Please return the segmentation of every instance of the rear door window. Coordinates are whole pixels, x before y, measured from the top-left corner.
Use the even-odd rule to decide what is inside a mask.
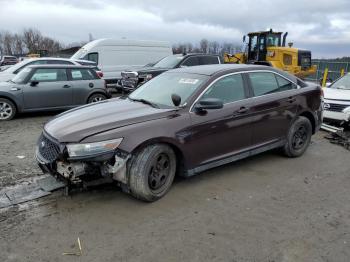
[[[285,91],[293,89],[296,89],[297,87],[297,85],[290,81],[278,75],[275,75],[279,86],[279,91]]]
[[[219,60],[218,57],[212,56],[200,56],[199,59],[199,63],[200,65],[215,64],[219,64]]]
[[[61,60],[48,60],[48,64],[62,64],[69,65],[73,65],[73,63],[69,61]]]
[[[185,60],[181,65],[184,66],[195,66],[199,65],[198,57],[190,57],[186,59]]]
[[[240,100],[246,98],[244,85],[243,81],[242,76],[241,74],[233,74],[235,75],[230,75],[222,78],[218,80],[206,91],[202,97],[202,99],[209,98],[214,98],[222,100],[224,104]]]
[[[249,76],[250,80],[254,93],[255,96],[267,95],[268,94],[285,91],[293,89],[297,88],[296,87],[296,85],[290,81],[284,78],[273,73],[267,72],[255,72],[253,73],[249,73]]]
[[[96,79],[96,78],[92,71],[88,69],[73,69],[72,68],[71,73],[72,80],[91,80]]]
[[[30,79],[30,81],[47,82],[63,81],[67,81],[67,76],[66,69],[59,69],[50,68],[46,69],[37,69]]]

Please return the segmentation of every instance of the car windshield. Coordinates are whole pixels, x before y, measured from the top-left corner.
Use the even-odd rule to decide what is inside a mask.
[[[27,67],[26,67],[13,77],[12,80],[9,81],[19,84],[23,83],[24,81],[27,77],[31,70],[31,68]]]
[[[10,67],[3,71],[6,72],[11,73],[15,71],[28,63],[28,60],[23,60],[25,61],[22,61]]]
[[[154,63],[153,67],[166,68],[174,68],[183,58],[183,56],[173,55],[169,56],[168,56],[162,59],[155,64]]]
[[[141,86],[129,95],[129,99],[136,100],[142,100],[150,102],[160,107],[174,107],[171,96],[174,94],[179,95],[181,99],[180,106],[184,105],[188,99],[208,78],[208,76],[200,75],[196,74],[178,73],[169,73],[171,72],[162,74],[147,82]]]
[[[350,74],[348,74],[338,80],[330,86],[330,88],[341,89],[346,89],[350,90]]]

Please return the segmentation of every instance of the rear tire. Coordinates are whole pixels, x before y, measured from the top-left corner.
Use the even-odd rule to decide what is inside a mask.
[[[96,94],[91,95],[88,99],[88,103],[95,103],[101,101],[108,99],[107,98],[104,94],[98,93]]]
[[[312,132],[312,126],[310,122],[306,117],[300,116],[294,121],[294,122],[290,128],[287,137],[287,142],[283,148],[283,151],[286,156],[291,157],[299,157],[305,152],[309,145],[311,140]]]
[[[172,148],[164,144],[155,144],[146,147],[139,151],[132,161],[129,170],[129,183],[130,193],[137,198],[148,202],[152,202],[157,200],[164,196],[169,190],[175,177],[176,169],[176,156]]]
[[[13,102],[12,102],[9,100],[4,98],[0,98],[0,121],[8,121],[14,118],[16,114],[17,109]]]

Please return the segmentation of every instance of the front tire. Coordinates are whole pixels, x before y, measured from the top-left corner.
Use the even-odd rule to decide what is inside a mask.
[[[176,156],[172,148],[164,144],[155,144],[146,147],[139,151],[132,161],[129,170],[129,183],[130,193],[137,198],[148,202],[152,202],[157,200],[164,196],[169,190],[175,177],[176,169]]]
[[[16,114],[16,107],[13,102],[12,102],[9,100],[4,98],[0,98],[0,121],[7,121],[13,119]]]
[[[300,116],[294,121],[294,122],[290,128],[287,137],[287,142],[283,148],[283,151],[286,156],[291,157],[299,157],[305,152],[309,145],[311,140],[312,132],[312,126],[310,121],[306,117]]]

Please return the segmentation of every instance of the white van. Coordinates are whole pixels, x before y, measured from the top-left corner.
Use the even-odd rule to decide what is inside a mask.
[[[88,43],[81,48],[70,58],[75,59],[81,59],[95,61],[100,69],[101,69],[108,84],[112,84],[116,83],[118,79],[121,79],[121,72],[127,69],[141,67],[147,64],[156,62],[164,57],[172,54],[172,49],[169,42],[157,41],[137,40],[119,39],[121,40],[111,39],[99,39]]]

